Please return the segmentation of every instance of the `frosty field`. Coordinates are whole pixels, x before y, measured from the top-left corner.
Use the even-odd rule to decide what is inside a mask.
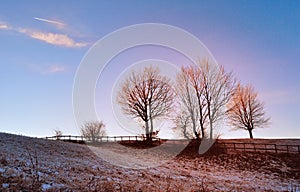
[[[223,153],[219,154],[212,153],[202,156],[193,153],[193,148],[188,148],[182,153],[171,160],[159,166],[146,169],[138,169],[126,168],[113,165],[94,154],[86,145],[74,144],[61,141],[52,141],[8,134],[0,133],[0,191],[113,191],[300,191],[300,154],[285,154],[242,152],[227,154]],[[110,145],[105,145],[97,146],[105,151],[112,149]],[[292,144],[300,144],[299,140],[292,140]],[[127,154],[130,163],[130,157],[134,154]],[[284,142],[289,140],[278,140],[278,142]],[[141,160],[146,162],[148,157]],[[267,142],[263,140],[260,142]]]

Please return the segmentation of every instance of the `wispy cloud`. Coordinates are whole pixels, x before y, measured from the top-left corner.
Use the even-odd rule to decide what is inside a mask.
[[[25,29],[19,29],[18,31],[25,34],[30,37],[47,43],[50,44],[66,47],[83,47],[88,45],[88,43],[82,42],[77,42],[67,35],[65,34],[50,33],[46,33],[38,31],[36,31]]]
[[[29,37],[42,41],[49,44],[65,47],[70,48],[78,48],[86,46],[90,44],[86,42],[79,42],[74,39],[68,35],[66,34],[59,33],[43,32],[38,30],[34,30],[26,28],[20,28],[12,27],[4,22],[0,22],[0,30],[10,30],[18,32],[24,34]],[[52,23],[58,25],[63,25],[65,24],[55,21],[43,19],[43,21]],[[36,18],[40,20],[42,19],[40,18]]]
[[[0,22],[0,29],[9,29],[10,27],[5,23]]]
[[[65,27],[67,25],[64,23],[59,21],[47,19],[43,18],[36,17],[32,18],[38,21],[46,22],[47,23],[52,24],[58,28],[61,29]]]
[[[64,72],[66,71],[66,67],[64,66],[54,65],[49,66],[48,68],[46,68],[44,72],[47,73],[51,74],[55,73],[59,73]]]
[[[68,68],[64,65],[59,64],[43,65],[35,65],[31,64],[33,65],[29,65],[29,68],[33,71],[39,73],[43,75],[47,75],[52,74],[62,73],[66,72]]]

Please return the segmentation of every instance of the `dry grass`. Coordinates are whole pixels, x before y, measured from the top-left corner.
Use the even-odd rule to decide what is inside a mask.
[[[172,161],[158,167],[140,170],[124,168],[112,165],[104,161],[91,152],[88,147],[82,145],[57,141],[48,141],[40,139],[36,139],[0,133],[0,191],[115,191],[295,191],[300,190],[300,155],[293,155],[253,153],[246,153],[228,154],[217,152],[212,152],[204,156],[197,155],[197,146],[192,144],[187,148],[177,157]]]

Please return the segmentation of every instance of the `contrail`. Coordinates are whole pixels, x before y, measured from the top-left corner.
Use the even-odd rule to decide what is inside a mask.
[[[57,21],[45,19],[36,17],[33,18],[36,20],[50,23],[57,25],[63,26],[66,24]]]

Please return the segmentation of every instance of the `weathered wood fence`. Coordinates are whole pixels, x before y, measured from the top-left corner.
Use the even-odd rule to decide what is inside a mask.
[[[269,144],[271,143],[266,144],[262,143],[238,142],[225,142],[221,140],[217,140],[214,146],[221,149],[222,151],[227,152],[241,151],[246,152],[264,152],[283,153],[287,153],[300,154],[300,145],[278,144]],[[100,142],[109,142],[130,141],[142,141],[146,139],[145,137],[139,136],[107,136],[92,138],[85,137],[81,136],[63,135],[61,136],[57,136],[45,137],[45,139],[52,140],[59,140],[79,143]],[[162,139],[155,137],[154,136],[153,141],[157,141],[162,142],[166,141],[169,139]],[[169,141],[173,141],[173,143],[178,143],[175,141],[182,141],[180,140],[171,140]]]
[[[236,142],[238,143],[232,142],[227,142],[217,141],[215,144],[215,146],[220,148],[226,151],[227,152],[233,151],[254,152],[265,152],[284,153],[296,153],[300,154],[300,145],[296,145],[272,144],[254,143],[250,143]]]
[[[93,138],[91,137],[77,136],[67,135],[63,135],[61,136],[57,136],[45,137],[45,139],[50,140],[57,140],[68,141],[81,142],[79,141],[86,142],[110,142],[127,141],[141,141],[145,140],[145,137],[137,136],[106,136]],[[160,141],[160,138],[153,137],[152,140],[157,141],[157,140]]]

